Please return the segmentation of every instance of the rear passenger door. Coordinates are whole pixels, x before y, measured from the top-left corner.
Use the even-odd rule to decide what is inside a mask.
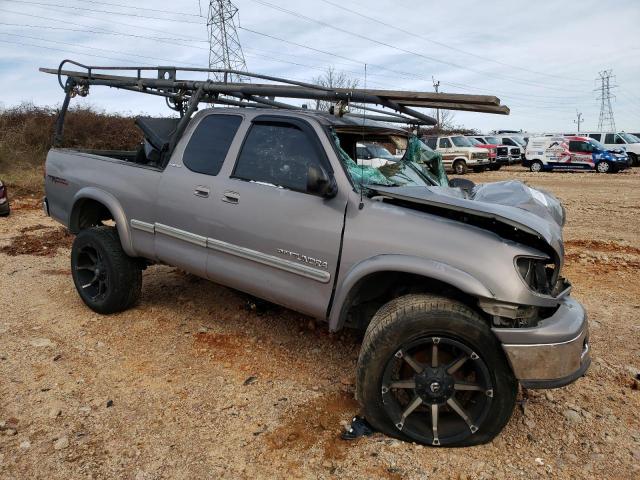
[[[154,238],[157,258],[168,264],[179,267],[191,273],[206,277],[207,248],[206,239],[223,227],[216,221],[219,202],[213,200],[219,198],[218,175],[227,155],[234,138],[243,120],[242,116],[230,114],[210,114],[195,120],[175,151],[162,176],[159,187]]]
[[[327,136],[319,128],[299,118],[262,115],[252,121],[234,164],[225,165],[225,173],[221,192],[216,192],[216,214],[223,228],[209,241],[208,276],[212,279],[271,301],[317,317],[324,317],[330,300],[338,262],[348,192],[340,192],[333,198],[325,198],[307,192],[307,174],[310,165],[332,172],[320,135]]]

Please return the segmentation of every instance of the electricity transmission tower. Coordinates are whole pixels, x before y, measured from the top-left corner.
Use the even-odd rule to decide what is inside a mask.
[[[611,94],[611,89],[616,87],[616,85],[612,85],[612,79],[615,79],[610,68],[609,70],[604,70],[599,72],[599,76],[596,80],[596,82],[600,82],[600,86],[594,90],[599,93],[597,99],[601,101],[601,105],[598,124],[598,131],[616,131],[615,122],[611,104],[611,99],[616,97]]]
[[[209,68],[214,69],[228,69],[242,71],[247,71],[246,61],[240,44],[235,21],[235,17],[238,11],[237,7],[229,0],[210,0],[207,22],[207,26],[210,46],[209,59]],[[227,81],[232,82],[241,82],[239,75],[227,75]],[[212,75],[214,80],[219,81],[224,81],[224,74],[214,73]]]

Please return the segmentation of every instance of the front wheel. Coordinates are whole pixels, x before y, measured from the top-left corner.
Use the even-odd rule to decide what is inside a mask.
[[[135,304],[141,294],[142,274],[140,266],[136,260],[126,255],[122,248],[117,231],[114,227],[101,226],[86,229],[81,231],[74,240],[71,252],[71,270],[74,283],[81,298],[87,306],[98,313],[109,314],[125,310]]]
[[[602,161],[597,164],[596,165],[596,171],[599,173],[608,173],[612,170],[610,163],[606,161]]]
[[[541,172],[543,168],[543,166],[541,162],[537,160],[534,160],[530,165],[530,171],[536,173]]]
[[[376,314],[367,329],[359,357],[357,371],[357,397],[368,421],[382,432],[407,440],[435,446],[466,446],[482,444],[491,441],[506,425],[514,408],[518,384],[509,366],[499,343],[484,320],[475,312],[463,304],[443,297],[428,295],[405,295],[384,305]]]
[[[498,164],[494,164],[489,167],[491,171],[496,171],[500,170],[500,169],[502,165]]]

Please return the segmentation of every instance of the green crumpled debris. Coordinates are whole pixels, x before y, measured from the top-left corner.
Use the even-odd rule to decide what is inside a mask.
[[[435,181],[441,186],[449,186],[449,181],[444,168],[441,154],[432,150],[428,147],[416,136],[412,135],[408,140],[407,150],[402,160],[411,162],[419,166],[428,177]]]
[[[355,185],[365,185],[363,186],[374,184],[378,185],[391,186],[396,184],[389,179],[377,168],[369,166],[358,165],[340,146],[340,141],[336,133],[333,130],[331,133],[341,159],[342,163],[346,166],[347,170]]]

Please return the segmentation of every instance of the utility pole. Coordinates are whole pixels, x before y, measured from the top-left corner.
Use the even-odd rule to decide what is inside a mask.
[[[616,85],[612,85],[612,79],[615,79],[610,68],[609,70],[604,70],[599,72],[599,76],[596,80],[596,82],[600,82],[600,86],[593,91],[599,92],[597,99],[601,101],[601,105],[598,124],[598,131],[610,131],[615,132],[616,130],[614,117],[611,104],[611,99],[616,97],[610,93],[612,89],[618,86]]]
[[[583,120],[583,115],[580,111],[579,113],[576,109],[576,115],[577,117],[575,121],[573,122],[577,124],[577,133],[580,133],[581,130],[580,127]]]
[[[207,22],[210,48],[209,57],[209,69],[226,69],[242,71],[247,71],[246,63],[240,43],[235,22],[235,17],[238,11],[237,7],[229,0],[210,0]],[[226,76],[226,80],[230,82],[241,82],[240,75],[231,74]],[[213,79],[217,81],[225,81],[225,75],[220,73],[213,73]]]
[[[439,91],[440,81],[436,82],[434,77],[432,76],[433,87],[434,87],[436,93],[440,92]],[[437,127],[439,131],[440,129],[440,109],[438,108],[437,107],[436,112]]]

